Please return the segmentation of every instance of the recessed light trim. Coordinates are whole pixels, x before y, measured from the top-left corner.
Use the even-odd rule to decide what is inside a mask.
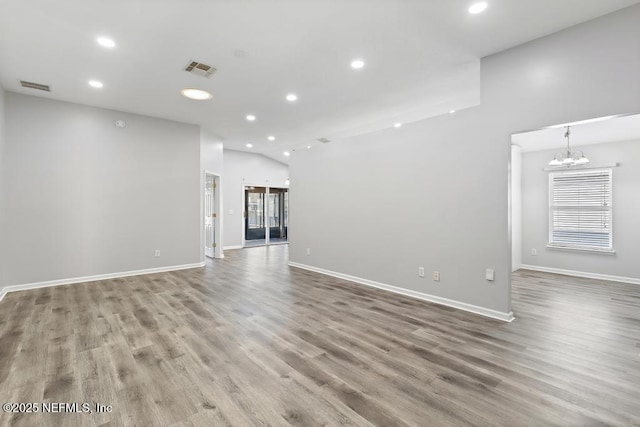
[[[254,121],[256,120],[256,116],[250,114],[246,116],[246,120],[249,121]]]
[[[311,149],[311,145],[309,145],[308,144],[307,149]]]
[[[104,86],[102,82],[95,80],[90,80],[88,83],[91,87],[96,88],[101,88]]]
[[[246,146],[248,148],[252,148],[253,146],[253,144],[249,143],[247,143]]]
[[[400,122],[394,124],[394,128],[398,128],[402,127],[402,123],[398,123]]]
[[[489,3],[485,2],[478,2],[473,4],[469,7],[468,12],[471,14],[478,14],[484,12],[487,8]]]
[[[298,100],[298,96],[297,95],[293,93],[290,93],[286,95],[286,100],[290,102],[294,102]]]
[[[182,90],[181,89],[181,94],[186,97],[193,100],[208,100],[212,98],[212,94],[208,92],[203,90],[192,88],[186,88]]]
[[[101,36],[96,38],[97,43],[102,46],[108,48],[114,48],[116,45],[115,41],[107,37],[106,37]]]
[[[356,69],[362,69],[365,65],[365,64],[364,60],[360,59],[353,59],[351,63],[351,68]]]
[[[270,141],[274,141],[276,138],[273,136],[269,136],[266,138]]]
[[[290,156],[290,152],[289,151],[285,151],[284,150],[283,155],[287,157]]]

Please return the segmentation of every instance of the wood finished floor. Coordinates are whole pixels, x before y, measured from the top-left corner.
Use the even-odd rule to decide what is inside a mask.
[[[0,402],[97,402],[114,405],[112,414],[0,414],[0,425],[53,426],[183,425],[187,426],[322,425],[436,426],[463,425],[545,426],[640,425],[640,286],[522,271],[513,276],[513,306],[517,320],[508,324],[286,266],[287,246],[229,251],[225,260],[208,261],[206,268],[11,293],[0,303]]]

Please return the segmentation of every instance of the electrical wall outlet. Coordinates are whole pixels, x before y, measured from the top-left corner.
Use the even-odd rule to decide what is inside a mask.
[[[158,249],[156,249],[154,255],[156,257],[160,257],[160,250]]]
[[[421,277],[425,277],[425,271],[424,267],[419,267],[418,270],[418,276]]]
[[[494,281],[495,277],[495,271],[492,269],[487,268],[485,273],[485,277],[487,281]]]
[[[433,281],[440,281],[440,272],[438,271],[434,271],[432,277]]]
[[[309,256],[311,255],[311,250],[312,249],[308,248],[306,250],[306,255]]]
[[[537,256],[537,249],[533,248],[531,250],[531,255],[533,256]]]

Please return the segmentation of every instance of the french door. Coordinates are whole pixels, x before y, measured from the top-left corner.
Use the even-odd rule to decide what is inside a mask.
[[[246,247],[288,243],[288,189],[284,188],[249,186],[244,186],[244,198],[245,202],[244,211],[244,246]]]

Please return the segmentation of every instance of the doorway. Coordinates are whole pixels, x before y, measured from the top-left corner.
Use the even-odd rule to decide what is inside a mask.
[[[244,212],[243,247],[249,247],[288,243],[288,188],[254,186],[244,186]]]

